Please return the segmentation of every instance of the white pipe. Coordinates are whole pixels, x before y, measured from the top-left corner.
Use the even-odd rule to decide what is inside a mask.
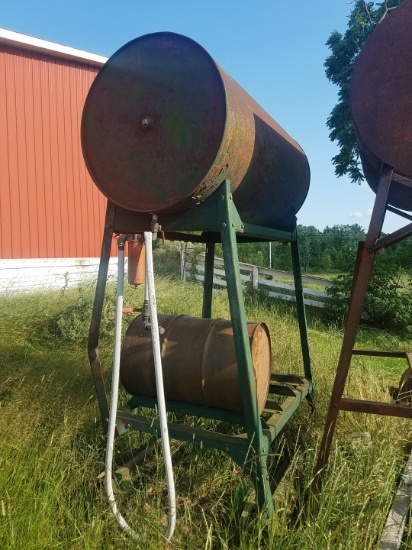
[[[151,322],[152,342],[154,359],[159,417],[169,501],[169,522],[167,540],[170,541],[174,532],[176,521],[176,505],[174,481],[166,414],[160,347],[160,343],[153,270],[152,232],[144,232],[146,247],[146,275],[145,298],[149,298]],[[113,361],[111,395],[108,428],[105,464],[105,483],[107,496],[111,509],[119,524],[132,538],[139,539],[139,535],[129,526],[118,510],[113,491],[112,480],[112,469],[118,398],[122,328],[122,318],[124,283],[124,237],[120,237],[118,243],[118,273]]]
[[[137,539],[139,538],[137,534],[127,523],[118,510],[113,491],[112,480],[112,469],[114,445],[116,422],[118,399],[120,360],[121,343],[123,298],[124,280],[124,237],[119,237],[118,244],[118,267],[117,290],[114,343],[114,349],[112,375],[111,395],[109,416],[107,440],[105,463],[105,486],[108,499],[111,509],[121,528],[125,530],[132,538]]]
[[[145,232],[144,236],[146,247],[147,277],[146,281],[149,297],[151,329],[156,381],[157,398],[158,404],[160,428],[161,433],[169,501],[169,522],[167,539],[170,541],[174,532],[176,520],[176,507],[175,490],[171,457],[169,437],[167,423],[161,358],[159,330],[158,322],[154,279],[152,241],[153,236],[151,232]]]

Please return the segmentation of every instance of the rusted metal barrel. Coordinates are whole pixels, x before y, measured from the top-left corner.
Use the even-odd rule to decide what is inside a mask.
[[[165,396],[167,400],[238,412],[243,412],[243,403],[240,388],[231,321],[221,319],[194,318],[187,316],[158,315],[158,323],[165,331],[160,337]],[[151,332],[144,327],[142,316],[138,316],[130,325],[126,333],[121,354],[120,376],[124,388],[132,395],[156,397],[156,390]],[[268,329],[264,323],[248,323],[247,327],[249,336],[256,387],[259,413],[264,409],[269,388],[271,359],[271,347]]]
[[[245,222],[279,228],[288,224],[304,202],[308,191],[310,176],[307,158],[300,147],[211,57],[202,47],[189,38],[169,32],[162,32],[143,36],[128,43],[111,56],[93,82],[84,106],[81,133],[84,158],[92,178],[101,191],[114,203],[126,209],[138,212],[177,212],[189,210],[207,199],[224,179],[230,178],[235,203]]]
[[[372,189],[376,191],[382,164],[386,163],[394,168],[396,174],[389,198],[390,205],[406,210],[412,211],[412,124],[412,0],[405,0],[401,4],[389,13],[376,27],[365,43],[354,66],[350,92],[351,111],[358,139],[365,176]],[[397,181],[402,181],[408,185],[398,186]]]

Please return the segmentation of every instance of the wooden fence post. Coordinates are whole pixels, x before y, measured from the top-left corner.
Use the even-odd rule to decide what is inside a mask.
[[[258,289],[259,277],[259,273],[258,266],[256,266],[254,265],[252,269],[252,285],[253,289]]]
[[[183,243],[185,244],[181,246],[180,253],[180,268],[181,280],[186,283],[186,263],[187,247],[187,243]]]

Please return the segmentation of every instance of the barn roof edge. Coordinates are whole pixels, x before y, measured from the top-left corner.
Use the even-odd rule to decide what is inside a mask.
[[[37,38],[0,27],[0,44],[6,44],[15,47],[55,56],[60,58],[69,59],[76,61],[83,62],[97,66],[101,66],[107,61],[106,57],[56,43]]]

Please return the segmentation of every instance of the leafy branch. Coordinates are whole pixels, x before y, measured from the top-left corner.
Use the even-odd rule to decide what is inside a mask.
[[[360,51],[375,26],[392,10],[403,0],[386,0],[379,3],[356,0],[348,20],[347,30],[343,35],[336,30],[332,32],[326,43],[331,53],[325,61],[325,72],[329,81],[338,86],[338,102],[332,110],[326,124],[330,132],[329,136],[331,140],[337,142],[339,152],[332,158],[332,162],[335,167],[335,174],[339,177],[347,174],[353,183],[360,183],[365,179],[361,168],[358,145],[350,112],[349,94],[350,84],[353,68]]]

